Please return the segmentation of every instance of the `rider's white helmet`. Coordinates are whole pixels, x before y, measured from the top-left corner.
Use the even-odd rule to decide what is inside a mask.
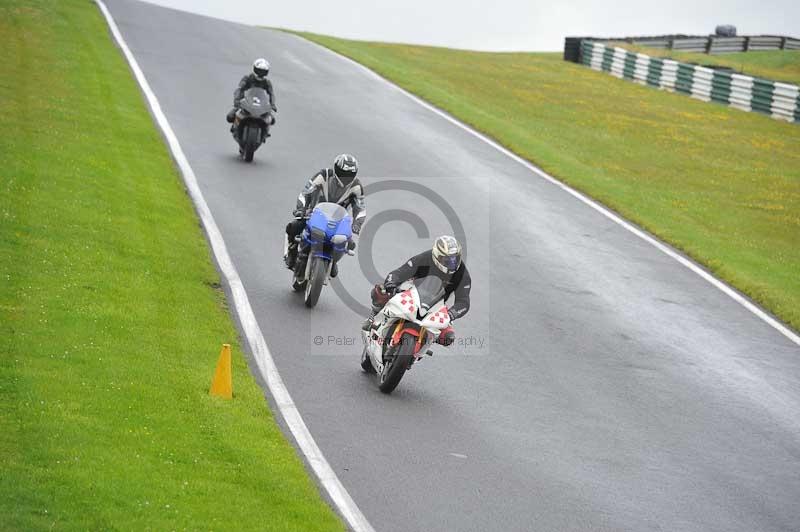
[[[253,73],[260,81],[266,78],[269,72],[270,68],[270,64],[265,58],[259,58],[254,61],[253,66]]]
[[[457,271],[461,264],[462,249],[460,243],[452,236],[447,235],[436,238],[432,250],[432,255],[433,261],[437,268],[444,273],[452,275]]]

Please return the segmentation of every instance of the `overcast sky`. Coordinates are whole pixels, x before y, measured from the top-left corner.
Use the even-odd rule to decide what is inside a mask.
[[[564,37],[568,35],[619,36],[677,33],[708,34],[718,24],[735,24],[741,34],[765,33],[800,36],[800,0],[706,0],[608,0],[603,2],[586,0],[404,0],[389,2],[365,0],[149,0],[153,3],[240,22],[309,31],[356,39],[425,44],[471,49],[545,51],[561,49]]]

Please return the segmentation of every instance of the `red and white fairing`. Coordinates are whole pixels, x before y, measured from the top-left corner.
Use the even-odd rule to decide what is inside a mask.
[[[402,319],[406,322],[415,324],[425,331],[425,337],[419,342],[414,354],[418,359],[422,354],[422,347],[436,340],[442,330],[450,326],[451,321],[447,307],[442,299],[427,309],[421,308],[419,295],[416,286],[410,281],[401,285],[401,291],[394,295],[374,318],[376,329],[372,330],[370,334],[365,333],[365,342],[367,351],[373,361],[374,366],[378,372],[382,371],[383,363],[383,339],[392,334],[402,333],[404,329],[396,330],[398,320]]]
[[[416,287],[412,284],[408,288],[398,293],[384,306],[383,313],[388,317],[397,318],[401,318],[411,322],[416,323],[429,331],[438,335],[439,332],[449,326],[451,321],[447,307],[443,301],[439,301],[429,309],[425,310],[420,308],[420,302]]]

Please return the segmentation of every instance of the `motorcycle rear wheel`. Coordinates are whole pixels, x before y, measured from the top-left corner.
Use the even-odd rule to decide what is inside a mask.
[[[365,346],[362,354],[361,367],[364,372],[375,375],[376,371],[370,359],[369,355],[367,351],[367,347]]]

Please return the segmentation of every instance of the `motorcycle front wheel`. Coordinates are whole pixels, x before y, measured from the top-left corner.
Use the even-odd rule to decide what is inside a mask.
[[[253,162],[254,154],[260,143],[260,129],[255,127],[245,127],[244,134],[244,146],[243,150],[244,160],[247,162]]]
[[[313,260],[310,271],[310,276],[306,282],[305,291],[305,306],[312,309],[318,302],[327,273],[327,261],[315,258],[308,260]]]
[[[417,338],[409,334],[403,334],[398,345],[390,347],[388,352],[384,356],[391,359],[385,365],[379,377],[379,390],[386,394],[391,393],[397,386],[413,360],[413,351]]]

